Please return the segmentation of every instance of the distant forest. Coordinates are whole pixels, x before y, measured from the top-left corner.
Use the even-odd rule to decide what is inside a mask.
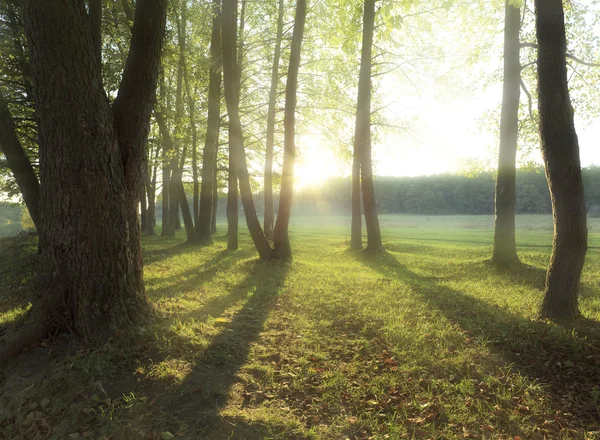
[[[375,179],[375,188],[378,212],[382,214],[461,215],[487,215],[494,214],[494,198],[495,172],[485,172],[472,176],[466,175],[448,174],[414,177],[379,177]],[[351,178],[331,178],[319,187],[307,187],[297,190],[294,195],[294,211],[296,215],[328,214],[335,215],[350,215],[351,191]],[[544,170],[540,168],[535,170],[517,170],[517,214],[551,214],[551,202]],[[588,215],[600,216],[600,167],[591,167],[582,169]],[[218,203],[218,212],[220,217],[225,216],[226,194],[220,193]],[[260,213],[264,205],[264,196],[262,191],[254,196],[257,209]],[[161,217],[161,204],[159,199],[156,208],[157,219]],[[275,206],[279,205],[275,195]],[[193,197],[188,193],[189,200]]]

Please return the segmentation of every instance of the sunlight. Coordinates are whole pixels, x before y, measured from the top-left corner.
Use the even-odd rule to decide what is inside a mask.
[[[335,157],[333,152],[320,144],[319,136],[315,134],[308,134],[299,136],[297,144],[297,155],[294,173],[295,177],[294,185],[297,191],[308,186],[321,184],[329,178],[333,176],[339,175],[339,162]]]

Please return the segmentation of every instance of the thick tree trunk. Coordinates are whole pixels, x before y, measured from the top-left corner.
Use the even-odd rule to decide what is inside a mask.
[[[211,55],[211,61],[208,96],[208,110],[206,134],[206,139],[203,154],[202,181],[198,222],[196,227],[199,243],[212,244],[211,233],[211,226],[214,190],[213,190],[216,155],[218,140],[220,117],[221,85],[221,21],[220,0],[213,0],[213,26],[210,49]]]
[[[125,136],[121,142],[118,130],[125,120],[120,112],[112,112],[102,86],[99,66],[97,65],[89,21],[83,1],[64,2],[56,0],[24,0],[23,15],[30,49],[40,141],[40,203],[42,222],[41,232],[40,304],[46,329],[71,329],[87,340],[104,341],[116,331],[146,317],[150,310],[141,283],[141,256],[139,252],[139,222],[137,210],[141,192],[141,160],[137,160],[137,145]],[[151,1],[138,0],[138,16],[152,15],[155,22],[148,30],[158,27],[162,36],[160,15],[156,15]],[[128,125],[128,131],[144,145],[149,120],[136,119]],[[136,46],[134,34],[131,53],[137,48],[146,56],[151,56],[143,47],[146,43]],[[137,109],[134,113],[138,116],[145,103],[134,98]],[[122,81],[127,84],[131,77],[127,67]],[[157,39],[158,49],[154,56],[159,57],[161,39]],[[149,85],[139,82],[138,88],[150,89]],[[136,95],[131,90],[128,97]]]
[[[504,69],[503,94],[500,127],[500,138],[498,170],[495,193],[495,224],[492,263],[502,265],[512,265],[520,263],[516,250],[515,227],[516,203],[516,158],[518,134],[518,116],[520,93],[521,68],[519,56],[520,9],[512,5],[507,1],[505,7],[504,56]]]
[[[264,184],[264,228],[265,234],[269,239],[273,239],[274,217],[273,186],[273,168],[274,146],[275,119],[276,109],[277,88],[279,77],[279,67],[283,26],[284,0],[279,0],[278,8],[277,31],[275,45],[268,106],[267,123],[265,167]]]
[[[286,98],[284,122],[284,152],[282,178],[278,214],[274,230],[274,254],[278,259],[292,260],[292,252],[289,240],[289,221],[291,212],[293,192],[294,166],[296,149],[295,144],[295,115],[297,98],[296,94],[302,42],[303,38],[306,14],[306,0],[297,0],[293,34],[292,39],[289,65],[286,84]]]
[[[236,82],[236,59],[235,55],[236,39],[236,20],[237,0],[223,0],[223,67],[225,95],[229,117],[230,133],[230,147],[233,151],[233,168],[237,171],[239,182],[240,192],[248,229],[261,259],[267,260],[272,258],[272,250],[267,239],[262,230],[255,208],[246,159],[242,129],[238,111],[239,99],[238,88]]]
[[[371,152],[371,127],[370,118],[371,96],[371,80],[372,48],[375,12],[375,0],[365,0],[363,23],[363,35],[361,57],[361,66],[359,76],[359,81],[356,123],[355,141],[358,145],[357,149],[360,153],[361,185],[367,236],[367,242],[366,251],[377,252],[383,250],[381,235],[376,207],[376,203],[373,179]]]
[[[129,52],[118,93],[112,107],[125,174],[125,179],[127,190],[129,233],[131,240],[131,250],[135,264],[136,287],[145,299],[143,279],[143,265],[139,219],[137,213],[137,208],[142,194],[144,170],[146,166],[146,147],[150,124],[150,119],[156,98],[156,92],[167,14],[167,0],[136,0],[134,22]]]
[[[540,311],[542,317],[560,320],[578,317],[578,297],[581,273],[583,268],[587,246],[586,214],[582,181],[578,141],[574,124],[574,114],[569,95],[566,64],[566,43],[563,7],[561,0],[536,0],[536,31],[538,43],[538,86],[540,122],[540,131],[542,143],[542,150],[551,197],[554,222],[554,235],[552,253],[547,274],[545,297]]]
[[[0,93],[0,148],[5,156],[8,164],[19,187],[22,195],[31,217],[38,231],[40,231],[40,215],[39,198],[40,186],[36,175],[29,159],[18,138],[13,120],[4,97]]]
[[[93,42],[96,59],[96,61],[100,69],[102,66],[102,34],[101,30],[102,16],[102,0],[89,0],[89,15]]]

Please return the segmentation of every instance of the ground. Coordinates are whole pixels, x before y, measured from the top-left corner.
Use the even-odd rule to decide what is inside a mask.
[[[541,299],[551,242],[551,219],[546,216],[523,216],[518,219],[519,254],[526,266],[508,272],[490,266],[492,217],[451,217],[381,216],[386,253],[374,258],[350,252],[348,218],[296,219],[292,227],[293,263],[259,263],[247,234],[242,234],[240,251],[229,253],[221,231],[212,247],[182,245],[183,238],[144,237],[146,288],[159,316],[156,322],[132,332],[118,331],[108,345],[91,351],[68,337],[45,341],[20,356],[4,371],[0,383],[0,439],[81,438],[104,439],[331,439],[470,438],[527,439],[559,438],[600,439],[600,271],[600,220],[590,220],[590,246],[583,278],[580,306],[584,317],[567,327],[535,319]],[[26,310],[36,265],[36,246],[33,238],[3,240],[0,250],[0,325],[11,321]]]

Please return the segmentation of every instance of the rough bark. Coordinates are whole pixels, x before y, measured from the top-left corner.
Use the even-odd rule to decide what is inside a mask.
[[[92,36],[96,60],[100,69],[102,66],[102,34],[101,30],[102,16],[102,0],[89,0],[89,14]]]
[[[304,31],[306,14],[306,0],[298,0],[296,4],[296,11],[291,46],[290,59],[286,84],[286,96],[284,120],[284,151],[281,187],[278,214],[274,230],[274,257],[284,260],[292,260],[292,252],[289,240],[289,221],[291,212],[293,193],[294,167],[296,150],[295,143],[295,116],[297,97],[296,95],[302,43]]]
[[[203,153],[202,180],[198,221],[196,227],[198,242],[206,244],[212,244],[211,229],[214,190],[213,190],[215,166],[220,120],[221,82],[221,21],[220,0],[213,0],[213,25],[210,48],[211,56],[208,96],[208,109],[206,133],[206,138]]]
[[[127,192],[129,231],[131,239],[131,250],[135,263],[136,287],[143,296],[144,289],[143,278],[143,264],[139,221],[137,209],[142,193],[144,170],[146,166],[146,146],[150,123],[150,119],[156,98],[156,92],[167,13],[167,0],[136,0],[135,14],[130,47],[118,93],[112,107],[125,175]]]
[[[495,223],[492,262],[499,265],[512,265],[520,263],[516,249],[515,226],[516,204],[516,160],[518,133],[518,116],[520,93],[521,68],[519,56],[520,9],[512,5],[507,0],[505,8],[504,53],[504,72],[502,105],[500,127],[500,137],[498,169],[495,192]]]
[[[536,31],[538,43],[538,87],[541,141],[547,179],[551,196],[554,225],[553,247],[547,274],[545,296],[540,311],[542,317],[558,320],[569,319],[578,316],[578,298],[581,274],[583,268],[587,246],[587,230],[578,141],[574,124],[574,113],[569,96],[566,63],[566,43],[563,4],[561,0],[536,0]]]
[[[381,235],[376,207],[376,203],[373,177],[371,151],[371,125],[370,120],[371,94],[372,49],[375,13],[375,0],[365,0],[363,23],[363,33],[357,105],[355,140],[358,146],[360,161],[362,197],[363,201],[365,221],[367,232],[367,241],[366,252],[378,252],[383,250]]]
[[[31,217],[38,231],[40,230],[40,219],[39,196],[40,186],[36,175],[29,159],[18,138],[13,120],[4,97],[0,93],[0,148],[6,158],[7,162],[20,189],[22,195]]]
[[[274,217],[273,186],[273,168],[274,146],[275,119],[276,109],[277,88],[279,76],[279,68],[283,27],[284,0],[279,0],[278,8],[277,31],[274,52],[269,98],[267,117],[266,149],[265,164],[264,187],[264,228],[265,234],[269,239],[273,239]]]
[[[119,126],[124,121],[112,112],[103,88],[84,1],[63,2],[58,0],[24,0],[23,16],[29,44],[40,141],[40,205],[42,221],[41,232],[40,302],[34,305],[34,310],[40,310],[45,329],[70,329],[89,341],[104,341],[115,331],[147,317],[149,310],[139,272],[141,261],[136,251],[139,247],[139,220],[137,214],[139,199],[134,190],[135,144],[119,137]],[[139,119],[128,124],[128,133],[139,136],[143,148],[145,138],[139,134],[149,122]],[[138,0],[139,15],[150,14],[157,18],[147,1]],[[122,82],[128,83],[131,77],[126,68]],[[135,114],[145,105],[137,101]],[[160,19],[152,27],[160,27]]]
[[[243,142],[243,133],[238,111],[239,95],[236,78],[236,59],[235,55],[236,39],[236,20],[237,0],[223,0],[223,66],[225,97],[229,116],[230,134],[230,146],[232,150],[233,166],[237,171],[241,197],[247,224],[250,234],[261,259],[268,260],[272,258],[272,250],[267,239],[262,230],[255,208],[246,159],[245,150]]]

